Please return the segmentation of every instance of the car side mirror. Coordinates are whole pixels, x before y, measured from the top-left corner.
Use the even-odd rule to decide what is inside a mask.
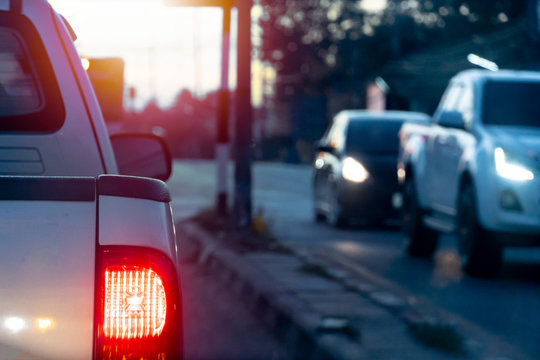
[[[165,181],[169,179],[172,171],[172,160],[168,149],[163,139],[157,136],[149,134],[120,134],[111,136],[111,142],[114,152],[119,172],[118,174],[153,178]]]
[[[443,111],[440,115],[438,121],[439,125],[446,127],[460,129],[465,129],[465,124],[462,113],[458,111]]]

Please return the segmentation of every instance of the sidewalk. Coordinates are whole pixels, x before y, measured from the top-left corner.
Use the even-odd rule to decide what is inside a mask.
[[[223,239],[218,240],[192,223],[181,222],[177,224],[178,239],[182,239],[181,248],[185,257],[195,257],[232,290],[249,309],[262,319],[289,348],[301,359],[501,359],[527,359],[522,354],[494,339],[486,339],[486,335],[478,335],[475,340],[461,334],[454,324],[443,323],[436,317],[428,315],[406,300],[387,291],[375,289],[373,285],[348,277],[342,270],[329,268],[303,254],[290,254],[270,252],[253,252],[240,255],[225,246]],[[434,344],[440,348],[433,348],[421,343],[418,339]],[[456,351],[442,351],[440,347],[446,347]]]
[[[521,350],[454,313],[448,313],[419,294],[411,293],[406,286],[369,270],[368,266],[320,246],[313,246],[312,236],[333,236],[333,228],[311,226],[311,201],[309,187],[311,167],[294,167],[281,164],[257,164],[253,175],[257,186],[254,190],[255,208],[263,208],[273,235],[295,251],[294,256],[269,252],[238,255],[223,245],[228,243],[225,239],[214,239],[185,221],[213,205],[215,184],[215,168],[212,162],[175,162],[175,175],[169,182],[179,237],[183,255],[195,256],[208,265],[213,265],[217,274],[231,290],[239,287],[240,303],[257,304],[271,315],[263,316],[282,339],[288,338],[292,347],[312,349],[320,358],[324,358],[321,349],[325,348],[329,358],[432,359],[471,359],[504,360],[530,359]],[[426,346],[413,338],[411,329],[425,341],[450,346],[457,335],[461,336],[467,355],[453,355]],[[519,303],[509,302],[508,307],[492,314],[494,318],[512,316]],[[309,317],[308,326],[302,327],[300,322],[296,323],[296,307],[300,309],[298,317]],[[476,298],[462,301],[462,306],[481,307]],[[348,345],[355,347],[359,357],[348,356]],[[324,347],[320,338],[338,345]],[[536,326],[518,329],[523,332]],[[299,334],[303,334],[300,340],[293,340]],[[392,241],[392,237],[386,237],[384,241]],[[287,308],[282,303],[293,304]],[[305,353],[301,358],[309,358]]]

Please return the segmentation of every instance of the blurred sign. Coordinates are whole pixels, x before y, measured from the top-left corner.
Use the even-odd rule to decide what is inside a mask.
[[[94,88],[97,97],[104,117],[106,121],[115,120],[119,120],[123,117],[124,67],[124,61],[119,58],[105,58],[101,59],[88,59],[89,63],[87,72]]]
[[[234,5],[235,1],[233,0],[164,0],[165,5],[170,6],[193,7],[217,7],[230,8]]]

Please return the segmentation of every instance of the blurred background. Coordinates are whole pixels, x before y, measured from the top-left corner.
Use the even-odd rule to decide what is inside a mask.
[[[539,7],[537,0],[282,0],[255,0],[252,12],[252,101],[254,108],[255,159],[307,164],[312,161],[314,141],[320,138],[334,114],[345,108],[381,110],[385,109],[423,111],[429,114],[434,110],[449,79],[459,71],[476,66],[466,59],[471,53],[495,62],[502,68],[540,70],[538,19]],[[151,132],[165,137],[174,157],[208,159],[214,156],[218,91],[220,83],[222,9],[216,8],[168,7],[160,0],[50,0],[54,7],[68,19],[78,36],[76,45],[95,88],[111,132]],[[233,105],[236,74],[236,14],[234,8],[232,14],[229,84]]]

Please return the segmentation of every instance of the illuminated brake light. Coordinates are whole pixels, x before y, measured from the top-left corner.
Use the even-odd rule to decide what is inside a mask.
[[[105,268],[104,320],[103,329],[106,338],[119,339],[128,339],[145,338],[159,336],[163,330],[165,323],[167,308],[165,289],[162,280],[158,274],[150,269],[134,266],[129,267],[121,266],[114,266]]]

